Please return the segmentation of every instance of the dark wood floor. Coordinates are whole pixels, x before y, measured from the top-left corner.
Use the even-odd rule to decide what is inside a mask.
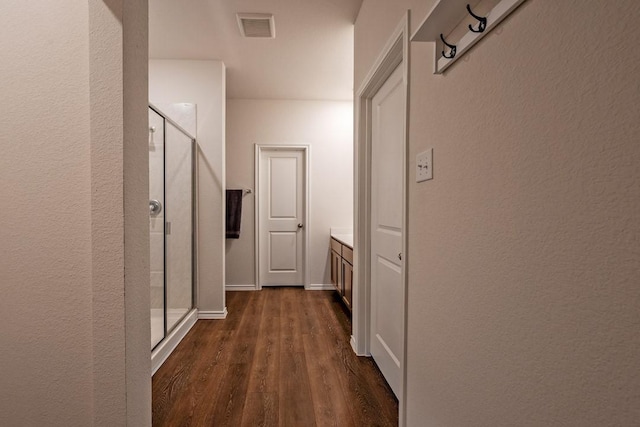
[[[267,288],[259,292],[227,292],[228,317],[224,320],[199,320],[173,353],[153,377],[153,426],[162,426],[398,426],[397,401],[372,360],[354,355],[349,343],[350,327],[348,317],[334,291],[305,291],[299,288]]]

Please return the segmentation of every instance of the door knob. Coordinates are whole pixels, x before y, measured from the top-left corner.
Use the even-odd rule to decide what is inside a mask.
[[[402,260],[402,253],[399,253],[398,255],[398,259],[401,260]]]
[[[162,205],[160,201],[153,199],[149,201],[149,210],[151,215],[158,215],[162,210]]]
[[[300,223],[296,226],[300,229],[303,228],[303,224],[301,223]]]

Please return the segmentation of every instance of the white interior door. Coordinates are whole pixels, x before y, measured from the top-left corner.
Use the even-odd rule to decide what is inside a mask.
[[[371,306],[370,352],[395,394],[399,397],[402,380],[404,299],[403,294],[402,230],[403,224],[403,181],[405,101],[403,83],[402,66],[398,66],[372,99],[371,162]]]
[[[306,228],[305,219],[306,197],[306,149],[286,148],[258,147],[258,219],[259,223],[258,240],[258,287],[265,286],[305,286],[305,255]]]

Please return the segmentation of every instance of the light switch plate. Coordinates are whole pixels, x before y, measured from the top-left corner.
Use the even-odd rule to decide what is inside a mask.
[[[421,182],[433,179],[433,149],[431,148],[416,155],[416,182]]]

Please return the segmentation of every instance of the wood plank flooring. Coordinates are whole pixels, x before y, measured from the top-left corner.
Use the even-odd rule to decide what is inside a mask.
[[[372,359],[354,355],[349,342],[351,326],[348,317],[335,291],[305,291],[300,288],[266,288],[258,292],[227,292],[228,317],[224,320],[199,320],[189,333],[154,376],[152,382],[154,426],[289,426],[398,426],[398,403]]]

